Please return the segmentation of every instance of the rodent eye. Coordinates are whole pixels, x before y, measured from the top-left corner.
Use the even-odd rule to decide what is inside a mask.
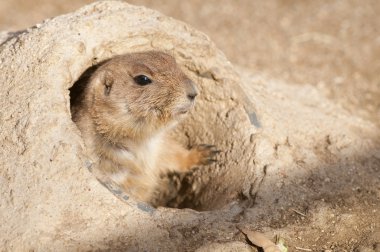
[[[144,75],[139,75],[133,78],[136,84],[137,83],[139,85],[143,86],[152,83],[152,80],[148,77]]]

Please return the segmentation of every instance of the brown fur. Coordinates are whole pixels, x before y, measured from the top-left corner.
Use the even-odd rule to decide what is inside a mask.
[[[82,95],[77,98],[72,106],[73,119],[80,129],[85,140],[86,145],[98,158],[98,170],[123,188],[126,192],[136,199],[149,202],[153,191],[157,186],[159,175],[171,171],[186,171],[195,166],[207,164],[213,161],[212,156],[218,153],[213,146],[201,145],[189,150],[183,147],[168,136],[167,132],[194,106],[194,99],[188,98],[197,94],[196,88],[191,80],[182,72],[172,56],[161,52],[150,51],[152,52],[134,53],[114,57],[100,65],[89,79],[88,83],[82,84]],[[137,84],[133,78],[139,75],[144,75],[150,78],[153,82],[143,86]]]

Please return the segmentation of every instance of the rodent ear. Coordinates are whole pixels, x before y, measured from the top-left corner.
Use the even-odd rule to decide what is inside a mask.
[[[104,93],[107,97],[110,94],[112,87],[114,81],[112,75],[109,71],[103,70],[96,76],[95,82],[95,86],[99,86],[104,88]]]
[[[114,81],[110,79],[106,79],[104,82],[105,88],[104,94],[107,96],[110,94],[111,89],[113,82]]]

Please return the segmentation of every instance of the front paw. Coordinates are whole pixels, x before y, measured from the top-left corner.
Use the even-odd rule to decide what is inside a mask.
[[[193,165],[208,165],[212,163],[217,161],[216,159],[216,155],[222,151],[218,150],[217,150],[216,146],[212,145],[201,144],[201,145],[194,146],[194,147],[190,149],[190,155],[193,162]]]

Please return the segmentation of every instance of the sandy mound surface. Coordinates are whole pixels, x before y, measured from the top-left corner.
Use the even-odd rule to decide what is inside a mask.
[[[153,11],[119,2],[100,2],[85,7],[76,12],[52,19],[20,33],[1,33],[0,38],[0,81],[2,85],[0,119],[1,123],[0,140],[2,148],[0,155],[0,194],[1,232],[0,243],[5,250],[126,250],[173,250],[218,249],[221,243],[228,247],[249,250],[244,237],[236,228],[237,224],[264,231],[271,237],[276,233],[284,236],[290,247],[307,247],[314,250],[338,248],[350,250],[356,248],[373,249],[379,241],[379,201],[380,193],[379,182],[379,128],[371,122],[355,116],[330,101],[313,86],[295,86],[232,66],[226,58],[205,35],[184,24]],[[186,175],[173,175],[166,179],[170,193],[164,190],[157,200],[163,205],[200,210],[160,208],[156,209],[130,199],[111,186],[99,184],[90,171],[92,164],[88,157],[79,131],[71,120],[70,109],[70,88],[86,69],[100,61],[118,54],[153,49],[171,52],[189,76],[197,83],[201,93],[194,111],[176,130],[175,134],[186,144],[213,143],[223,150],[214,166],[197,169]]]

